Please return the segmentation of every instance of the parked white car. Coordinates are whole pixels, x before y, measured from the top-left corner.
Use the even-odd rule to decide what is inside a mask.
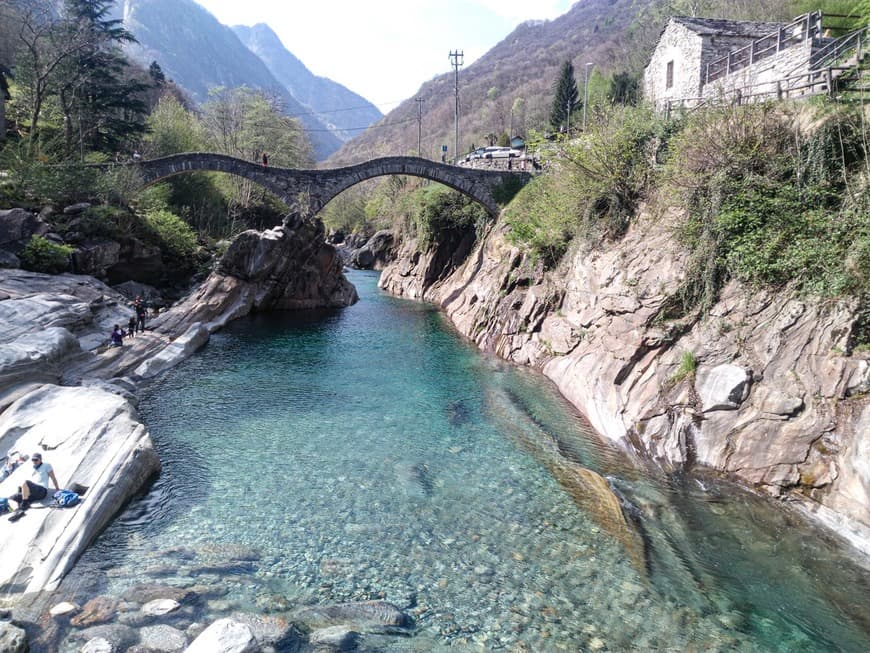
[[[485,149],[484,158],[516,158],[522,155],[521,151],[507,147],[489,147]]]

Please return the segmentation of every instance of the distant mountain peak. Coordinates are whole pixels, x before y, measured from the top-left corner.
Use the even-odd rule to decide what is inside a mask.
[[[324,159],[356,133],[346,130],[345,117],[335,118],[327,112],[340,108],[370,105],[363,113],[348,112],[358,123],[353,126],[369,125],[381,118],[380,112],[363,98],[328,79],[316,77],[293,55],[285,48],[273,30],[263,22],[251,27],[228,28],[194,0],[126,0],[115,5],[114,13],[136,37],[140,43],[130,45],[129,55],[144,65],[157,61],[167,75],[199,102],[207,102],[209,90],[219,86],[234,88],[242,86],[263,90],[280,98],[287,114],[299,118],[311,141],[318,161]]]
[[[342,85],[327,78],[314,75],[301,60],[288,50],[274,31],[267,24],[259,23],[252,27],[236,26],[232,28],[241,41],[265,63],[275,77],[284,85],[297,101],[308,107],[323,122],[338,130],[336,133],[341,140],[346,141],[358,135],[360,127],[367,127],[384,117],[374,104]]]

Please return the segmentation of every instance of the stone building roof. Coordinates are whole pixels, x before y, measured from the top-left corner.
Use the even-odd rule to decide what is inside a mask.
[[[780,23],[754,22],[680,16],[673,16],[672,20],[701,35],[710,36],[722,36],[743,37],[758,39],[768,35],[784,26]]]

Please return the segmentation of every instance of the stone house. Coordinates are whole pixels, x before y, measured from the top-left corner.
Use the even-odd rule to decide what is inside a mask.
[[[861,45],[867,41],[868,28],[861,28],[838,38],[828,35],[823,26],[824,13],[816,11],[798,17],[788,24],[766,23],[674,16],[668,22],[644,72],[643,87],[645,98],[659,110],[668,111],[672,108],[697,106],[702,103],[727,101],[738,103],[812,95],[823,92],[830,94],[846,80],[846,85],[865,59]]]
[[[678,16],[670,18],[661,35],[643,75],[643,89],[645,98],[661,110],[669,103],[702,97],[707,64],[712,62],[777,30],[782,26],[778,23],[762,23]]]

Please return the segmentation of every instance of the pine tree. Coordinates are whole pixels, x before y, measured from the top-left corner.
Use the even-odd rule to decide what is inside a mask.
[[[142,95],[150,87],[146,83],[136,80],[120,47],[124,43],[135,42],[133,35],[123,27],[121,20],[109,18],[114,0],[65,0],[66,25],[71,35],[76,35],[83,43],[76,56],[71,58],[65,68],[65,74],[58,90],[61,108],[64,117],[66,149],[70,155],[75,140],[81,149],[111,152],[123,149],[125,140],[136,138],[145,132],[144,117],[147,110]]]
[[[559,76],[554,86],[554,97],[550,117],[550,123],[557,130],[567,123],[569,114],[577,108],[579,95],[574,75],[573,63],[569,60],[564,62],[560,70]]]

